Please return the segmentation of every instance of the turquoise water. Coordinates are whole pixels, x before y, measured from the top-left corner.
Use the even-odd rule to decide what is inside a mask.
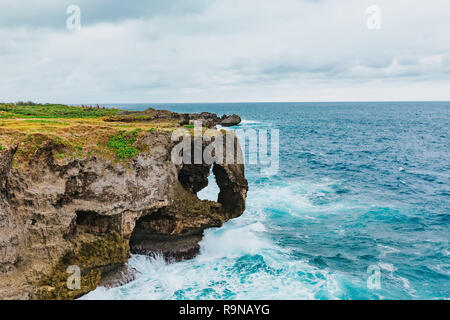
[[[256,166],[246,166],[246,173],[250,187],[245,214],[217,229],[207,230],[201,243],[201,254],[192,260],[167,265],[161,258],[152,259],[142,256],[133,256],[129,263],[140,272],[136,280],[122,287],[109,289],[100,288],[84,297],[96,299],[450,299],[450,259],[449,255],[450,221],[449,203],[450,195],[450,134],[450,103],[409,102],[405,103],[291,103],[150,105],[179,112],[211,111],[220,114],[237,113],[245,120],[238,128],[280,129],[280,170],[275,176],[263,177]],[[370,265],[380,270],[380,289],[370,289],[367,284]],[[202,198],[216,200],[218,189],[212,177],[210,185],[198,195]],[[117,105],[131,109],[145,109],[148,105]]]

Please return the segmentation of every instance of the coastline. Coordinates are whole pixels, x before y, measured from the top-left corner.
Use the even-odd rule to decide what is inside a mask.
[[[198,252],[198,245],[204,229],[221,226],[225,221],[243,214],[248,186],[243,164],[231,164],[221,161],[210,164],[173,164],[170,156],[175,144],[171,139],[172,132],[180,127],[192,132],[190,121],[200,120],[213,130],[217,122],[224,125],[238,121],[237,116],[219,118],[214,113],[182,114],[151,109],[141,112],[112,111],[99,108],[82,108],[58,106],[30,105],[3,108],[0,130],[1,143],[0,160],[0,173],[4,178],[0,187],[2,248],[5,253],[0,262],[2,277],[0,283],[0,295],[2,299],[75,299],[96,288],[100,283],[108,285],[121,284],[134,277],[123,267],[132,252],[150,255],[161,254],[169,260],[181,260],[194,257]],[[208,177],[212,168],[220,187],[219,202],[199,200],[196,193],[208,185]],[[68,268],[73,266],[80,276],[79,287],[74,290],[68,287]],[[77,117],[46,114],[49,110],[62,113],[75,112]],[[42,109],[40,114],[22,115],[24,107],[34,111]],[[84,111],[87,115],[84,120],[79,117]],[[202,148],[207,148],[209,143],[203,143]]]

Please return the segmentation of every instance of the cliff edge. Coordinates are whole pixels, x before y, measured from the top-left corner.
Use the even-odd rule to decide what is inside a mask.
[[[32,118],[28,122],[16,116],[0,120],[0,299],[75,299],[93,290],[104,280],[122,268],[132,253],[147,254],[162,254],[169,260],[179,260],[193,257],[198,253],[203,231],[208,228],[220,226],[226,221],[244,213],[248,185],[244,172],[244,165],[219,161],[212,164],[174,164],[170,157],[176,143],[171,137],[173,129],[184,126],[191,130],[185,123],[201,117],[192,115],[172,115],[165,118],[141,118],[132,113],[133,120],[102,118],[89,119],[39,120]],[[217,202],[199,200],[196,193],[207,186],[211,167],[220,190]],[[67,285],[69,265],[80,269],[81,282],[79,289],[71,290]],[[217,123],[218,116],[207,121]],[[206,148],[209,144],[203,143],[202,148]]]

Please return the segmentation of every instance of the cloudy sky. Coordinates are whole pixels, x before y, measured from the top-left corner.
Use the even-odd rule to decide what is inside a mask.
[[[446,0],[161,0],[108,1],[101,0],[0,0],[0,101],[32,100],[42,102],[86,103],[153,102],[337,101],[428,100],[450,100],[450,1]],[[70,15],[65,12],[71,3],[81,8],[81,30],[68,30],[66,22]],[[381,29],[369,29],[367,8],[375,3],[381,10]]]

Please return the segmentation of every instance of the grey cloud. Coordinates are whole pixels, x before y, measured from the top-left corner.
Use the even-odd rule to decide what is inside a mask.
[[[450,34],[441,32],[450,28],[450,22],[444,18],[443,7],[450,8],[447,0],[435,0],[432,5],[419,0],[403,1],[377,0],[384,13],[382,30],[370,31],[365,27],[366,9],[372,2],[368,0],[327,0],[317,1],[287,0],[271,1],[249,0],[175,0],[169,1],[43,0],[2,0],[0,7],[0,100],[30,100],[72,102],[194,101],[273,100],[345,100],[358,99],[358,92],[371,95],[360,99],[385,99],[399,94],[410,100],[417,95],[441,97],[450,94],[444,89],[450,70]],[[79,4],[82,11],[82,29],[76,33],[65,29],[67,4]],[[412,11],[405,10],[405,2],[421,9]]]
[[[79,6],[81,10],[82,22],[86,26],[104,22],[117,23],[126,20],[148,18],[164,15],[181,15],[189,13],[197,13],[202,11],[204,7],[208,5],[208,0],[135,0],[131,1],[97,0],[60,0],[56,1],[46,0],[23,0],[19,1],[15,0],[3,0],[0,4],[0,27],[23,27],[21,26],[40,28],[65,28],[68,15],[66,11],[69,5],[75,5]]]

